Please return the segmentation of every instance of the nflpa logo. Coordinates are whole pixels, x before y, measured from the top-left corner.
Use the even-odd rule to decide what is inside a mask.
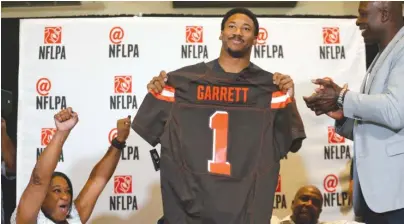
[[[47,96],[49,93],[51,89],[51,81],[47,78],[39,78],[36,84],[36,89],[39,95],[43,96]]]
[[[337,27],[324,27],[323,30],[323,40],[324,44],[338,44],[340,43],[340,39],[339,28]]]
[[[131,93],[132,91],[132,76],[115,76],[114,81],[114,89],[115,93]]]
[[[257,39],[257,43],[260,44],[265,44],[268,37],[268,33],[266,29],[262,27],[260,27],[259,30]]]
[[[281,175],[278,175],[278,181],[276,189],[276,192],[281,192]]]
[[[203,43],[203,26],[186,26],[186,43]]]
[[[61,44],[62,40],[62,27],[58,26],[59,27],[45,27],[44,36],[44,44]]]
[[[115,176],[114,179],[114,193],[119,194],[132,193],[132,176],[130,175],[124,175],[120,176]]]
[[[345,138],[339,135],[335,132],[335,128],[333,126],[329,126],[328,129],[328,143],[345,143]]]
[[[47,146],[50,142],[52,138],[56,131],[56,129],[54,128],[42,128],[41,133],[41,145],[43,146]]]
[[[117,137],[117,128],[113,128],[109,133],[108,140],[109,138],[109,143],[112,144],[112,140]]]

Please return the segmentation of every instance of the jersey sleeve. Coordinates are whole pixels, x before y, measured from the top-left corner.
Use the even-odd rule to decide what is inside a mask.
[[[166,122],[168,121],[172,105],[175,100],[175,90],[173,87],[166,85],[161,93],[149,92],[144,99],[140,106],[138,111],[135,116],[131,126],[134,131],[138,134],[153,147],[160,143],[160,137],[163,133]]]
[[[297,108],[296,102],[292,99],[288,95],[281,92],[274,92],[272,96],[271,105],[271,109],[277,110],[275,115],[274,128],[274,140],[275,146],[279,152],[281,158],[285,157],[288,152],[297,152],[301,147],[302,143],[306,136],[303,123]]]

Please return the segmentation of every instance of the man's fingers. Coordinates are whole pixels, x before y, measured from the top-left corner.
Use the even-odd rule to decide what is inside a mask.
[[[124,123],[126,126],[126,127],[130,126],[131,122],[131,116],[129,115],[128,117],[124,119]]]
[[[163,89],[163,88],[161,84],[159,83],[161,82],[156,81],[154,84],[156,88],[156,89],[158,92],[159,94]]]
[[[285,83],[283,86],[281,83],[282,87],[281,89],[286,91],[290,89],[294,88],[293,82],[288,82],[290,83]]]
[[[314,96],[306,97],[303,98],[306,103],[307,104],[311,104],[317,100],[317,96],[315,94]]]
[[[74,118],[78,117],[78,114],[75,112],[74,111],[71,115],[71,117],[75,117]]]
[[[322,89],[323,91],[323,88],[316,88],[315,91],[315,93],[320,93]]]
[[[154,89],[154,83],[157,78],[157,76],[156,76],[154,77],[153,77],[151,81],[147,84],[147,88],[149,92],[150,91]]]
[[[165,85],[164,78],[157,76],[159,77],[154,77],[152,80],[147,86],[148,91],[153,91],[159,93],[163,90],[163,88]]]
[[[281,84],[292,83],[293,83],[293,80],[289,77],[291,76],[285,75],[283,76],[281,76],[280,79],[279,83]]]
[[[162,78],[164,82],[167,81],[167,75],[165,71],[163,71],[165,70],[161,71],[159,76]]]
[[[313,82],[312,83],[324,86],[330,85],[331,83],[331,81],[329,80],[319,79],[315,79],[311,81]]]
[[[159,78],[154,82],[158,82],[162,88],[163,87],[165,86],[165,82],[164,78],[161,77],[157,77]]]
[[[156,88],[154,84],[150,83],[147,85],[147,88],[149,92],[152,91]]]
[[[281,73],[275,72],[273,75],[273,82],[275,85],[279,85],[280,79],[282,75]]]
[[[58,121],[61,122],[62,120],[61,116],[59,115],[61,114],[55,114],[54,118]]]
[[[70,117],[70,113],[66,112],[64,113],[62,113],[62,120],[65,121],[69,119],[70,119],[71,115]]]

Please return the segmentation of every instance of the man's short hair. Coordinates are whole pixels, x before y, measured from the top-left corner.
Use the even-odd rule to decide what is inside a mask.
[[[254,35],[257,36],[258,36],[259,28],[259,24],[257,18],[255,14],[249,10],[245,8],[236,8],[232,9],[225,14],[222,20],[221,27],[222,32],[224,29],[225,24],[229,17],[230,17],[235,14],[243,14],[247,16],[253,21],[255,30],[254,31]]]

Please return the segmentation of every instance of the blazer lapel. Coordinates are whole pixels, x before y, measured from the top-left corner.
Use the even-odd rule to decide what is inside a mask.
[[[397,42],[401,40],[404,36],[404,28],[403,26],[400,30],[390,42],[385,49],[381,53],[379,52],[380,55],[379,58],[375,58],[376,62],[374,61],[372,64],[374,63],[373,68],[370,65],[369,69],[371,69],[371,73],[369,75],[368,82],[367,80],[365,88],[365,92],[367,95],[370,91],[371,86],[374,78],[380,68],[387,56],[391,53],[392,49],[396,46]]]
[[[373,68],[375,63],[380,55],[380,51],[375,57],[371,64],[368,68],[366,72],[366,74],[361,85],[360,90],[361,93],[365,93],[365,87],[367,86],[370,74],[371,70],[372,72],[372,68]]]

